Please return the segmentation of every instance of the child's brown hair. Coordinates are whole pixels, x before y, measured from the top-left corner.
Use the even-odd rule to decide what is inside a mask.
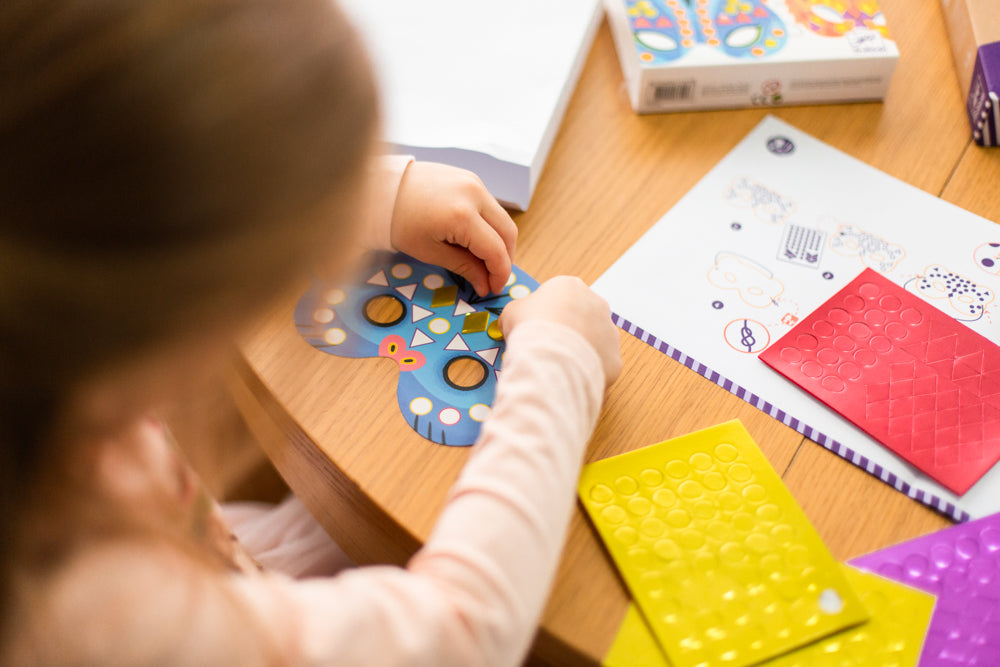
[[[357,37],[329,0],[7,0],[0,4],[0,306],[0,600],[9,607],[10,576],[44,552],[54,558],[51,544],[41,548],[30,520],[48,507],[65,508],[69,499],[47,496],[74,493],[73,488],[41,483],[73,465],[73,453],[64,451],[67,401],[95,375],[208,329],[240,324],[350,232],[334,215],[352,213],[375,130],[376,99],[370,72]],[[10,609],[0,608],[5,626]]]

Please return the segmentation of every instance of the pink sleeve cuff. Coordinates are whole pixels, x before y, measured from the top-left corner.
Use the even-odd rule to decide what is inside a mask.
[[[391,239],[391,222],[396,199],[403,174],[410,163],[415,159],[411,156],[399,155],[383,155],[375,158],[371,166],[373,183],[370,213],[363,234],[363,242],[366,248],[373,250],[393,250]]]

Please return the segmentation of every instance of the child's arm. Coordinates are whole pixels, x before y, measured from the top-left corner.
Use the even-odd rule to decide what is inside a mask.
[[[347,572],[327,582],[245,581],[242,586],[265,622],[287,641],[299,631],[300,646],[311,660],[337,659],[338,664],[516,665],[524,657],[548,594],[572,509],[583,451],[599,412],[604,387],[620,370],[617,330],[610,323],[606,304],[575,279],[555,279],[503,315],[505,331],[509,332],[504,378],[499,386],[493,412],[467,465],[451,491],[449,501],[430,539],[405,569],[375,566]]]
[[[279,574],[214,574],[189,555],[150,541],[118,541],[85,552],[49,586],[48,605],[38,620],[45,636],[60,638],[58,642],[26,639],[25,663],[227,664],[448,665],[516,665],[523,659],[549,591],[571,512],[583,451],[599,412],[604,386],[619,373],[618,332],[609,321],[607,305],[576,279],[553,279],[506,310],[502,322],[508,342],[504,377],[498,388],[494,410],[451,493],[434,532],[406,568],[384,566],[355,568],[332,578],[295,581]]]

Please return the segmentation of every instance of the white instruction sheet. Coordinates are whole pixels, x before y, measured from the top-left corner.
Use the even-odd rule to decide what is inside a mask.
[[[921,191],[836,150],[774,117],[767,117],[607,271],[592,287],[608,300],[620,327],[914,498],[960,521],[1000,511],[1000,465],[996,465],[961,497],[951,493],[760,361],[757,355],[868,267],[877,271],[997,344],[1000,339],[1000,226]]]

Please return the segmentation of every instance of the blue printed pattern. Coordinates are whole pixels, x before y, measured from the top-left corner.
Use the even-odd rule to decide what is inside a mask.
[[[512,300],[526,296],[536,289],[539,284],[516,267],[502,293],[479,297],[467,281],[452,272],[416,260],[404,254],[375,253],[360,281],[342,289],[329,289],[317,283],[300,299],[295,311],[295,323],[300,334],[315,348],[334,355],[353,358],[386,357],[395,360],[400,372],[397,397],[401,413],[415,431],[427,439],[443,445],[464,446],[474,444],[484,420],[489,417],[497,382],[501,374],[504,344],[497,320],[504,306]]]
[[[781,50],[787,41],[787,31],[781,18],[765,4],[766,0],[625,0],[627,14],[641,62],[652,65],[662,64],[677,60],[698,43],[720,50],[732,57],[753,59],[765,57]]]

